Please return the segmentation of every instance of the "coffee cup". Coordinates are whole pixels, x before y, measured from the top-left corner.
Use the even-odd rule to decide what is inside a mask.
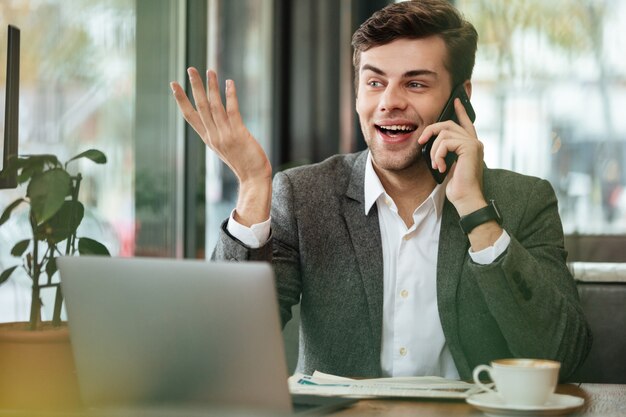
[[[560,363],[555,361],[539,359],[499,359],[491,362],[491,366],[485,365],[478,365],[473,372],[474,382],[485,391],[492,392],[499,396],[506,405],[517,406],[541,406],[546,404],[557,385],[560,367]],[[482,383],[479,377],[482,372],[486,372],[494,383],[497,391]]]

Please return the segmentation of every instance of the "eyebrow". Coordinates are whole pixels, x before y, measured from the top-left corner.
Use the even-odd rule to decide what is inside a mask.
[[[409,78],[419,76],[425,76],[423,75],[430,76],[436,78],[438,74],[433,71],[425,69],[421,69],[417,70],[411,70],[404,73],[402,77],[405,78]],[[377,74],[382,76],[386,76],[386,73],[382,70],[369,64],[364,64],[361,71],[369,70]]]

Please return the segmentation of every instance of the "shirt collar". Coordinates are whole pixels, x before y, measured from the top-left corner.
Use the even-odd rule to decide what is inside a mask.
[[[368,149],[367,162],[366,160],[364,183],[364,192],[365,214],[368,215],[372,207],[381,194],[385,194],[385,191],[381,183],[379,178],[375,172],[373,166],[371,157],[371,153]]]
[[[367,162],[366,160],[364,183],[364,202],[365,214],[368,215],[372,207],[381,195],[386,195],[386,192],[382,184],[373,167],[371,156],[371,153],[368,149]],[[428,200],[432,200],[435,210],[436,215],[439,217],[441,213],[445,199],[445,190],[448,179],[447,177],[443,183],[436,186],[427,199]]]

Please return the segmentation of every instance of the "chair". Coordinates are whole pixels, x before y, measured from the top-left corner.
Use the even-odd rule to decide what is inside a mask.
[[[570,379],[573,382],[600,383],[626,383],[626,263],[609,263],[575,262],[569,265],[577,284],[582,306],[594,338],[591,350],[586,360],[581,367]]]

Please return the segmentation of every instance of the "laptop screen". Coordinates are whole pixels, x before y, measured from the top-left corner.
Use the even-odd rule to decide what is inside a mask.
[[[58,259],[62,288],[65,295],[69,326],[81,394],[85,403],[90,406],[174,404],[204,404],[273,410],[287,412],[292,410],[287,384],[287,373],[273,273],[269,263],[217,263],[200,261],[140,258],[64,257]]]

